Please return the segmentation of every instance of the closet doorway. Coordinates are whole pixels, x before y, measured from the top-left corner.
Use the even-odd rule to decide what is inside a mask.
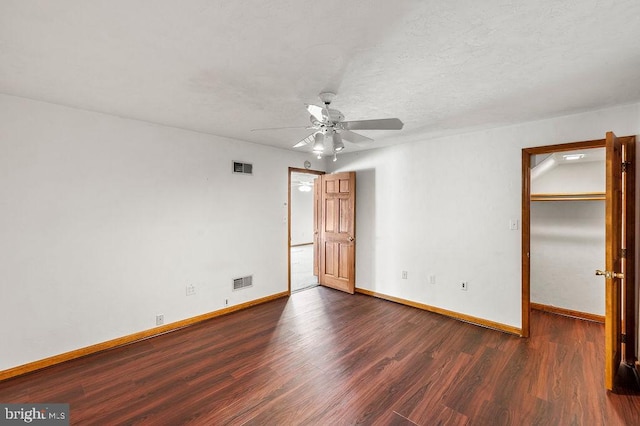
[[[605,148],[591,148],[567,151],[536,154],[531,157],[530,190],[530,294],[531,308],[558,314],[604,323],[605,315],[605,294],[601,278],[594,275],[594,270],[602,268],[605,251],[605,170]]]
[[[562,243],[550,249],[560,257],[567,248],[562,246],[569,238],[574,246],[579,239],[585,236],[584,230],[575,230],[576,209],[566,212],[568,203],[584,202],[597,203],[603,198],[602,191],[595,187],[576,186],[572,189],[553,189],[549,192],[534,193],[535,180],[549,173],[544,171],[545,167],[552,167],[554,162],[580,160],[590,156],[597,162],[598,153],[592,149],[605,148],[605,187],[604,194],[605,210],[604,219],[605,225],[604,254],[601,258],[601,264],[604,270],[593,270],[591,265],[583,265],[584,271],[600,275],[604,295],[605,369],[605,387],[612,391],[621,359],[631,367],[635,359],[636,316],[638,309],[636,302],[635,255],[636,202],[635,189],[635,136],[618,137],[612,132],[608,132],[605,139],[522,149],[522,336],[528,337],[530,330],[530,313],[532,298],[532,270],[535,264],[540,261],[532,251],[541,239],[548,247],[555,234],[556,242]],[[533,235],[533,215],[539,216],[539,210],[548,217],[565,217],[562,227],[549,226],[534,230],[540,235]],[[592,212],[586,215],[595,229],[602,216],[595,204],[591,204]],[[558,279],[562,280],[568,275],[567,266],[561,263],[557,270]],[[556,207],[536,208],[531,205],[539,203],[551,203],[558,201],[563,202]],[[600,232],[595,230],[592,240],[596,241]],[[571,309],[565,309],[564,314],[572,314]],[[568,297],[571,304],[577,297]],[[583,180],[573,185],[585,185]],[[573,249],[582,252],[582,246]]]

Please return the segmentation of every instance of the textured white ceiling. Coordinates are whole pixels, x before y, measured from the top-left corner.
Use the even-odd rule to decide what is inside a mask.
[[[0,0],[0,92],[279,147],[288,148],[310,132],[303,129],[251,132],[253,128],[307,125],[309,121],[303,103],[318,103],[317,94],[324,89],[339,93],[332,106],[343,112],[348,120],[399,117],[406,123],[402,131],[360,131],[376,140],[374,147],[640,101],[640,1],[484,0],[450,1],[364,0],[306,2],[298,0],[271,0],[267,1],[161,0],[94,1],[78,0]]]

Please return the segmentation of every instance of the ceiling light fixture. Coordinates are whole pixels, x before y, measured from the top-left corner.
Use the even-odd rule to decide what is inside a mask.
[[[563,158],[568,161],[578,160],[584,158],[585,155],[583,154],[567,154],[563,155]]]
[[[321,154],[324,150],[324,134],[320,132],[317,132],[314,137],[313,152],[317,154]]]
[[[342,138],[340,134],[336,132],[335,131],[332,137],[333,139],[333,146],[334,152],[339,152],[343,150],[344,148],[344,144],[342,140]]]
[[[311,186],[308,185],[310,184],[304,183],[297,189],[302,192],[310,192],[311,190]]]

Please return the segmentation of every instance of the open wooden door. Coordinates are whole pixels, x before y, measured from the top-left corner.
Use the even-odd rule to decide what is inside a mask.
[[[630,159],[625,158],[625,152],[621,140],[609,131],[606,136],[606,224],[605,271],[596,270],[596,275],[603,275],[605,279],[605,388],[613,391],[616,374],[619,368],[622,356],[622,294],[623,286],[628,285],[634,286],[631,267],[633,260],[625,261],[628,239],[634,235],[629,236],[626,227],[626,216],[630,211],[625,204],[633,198],[627,192],[630,186],[626,184],[626,173],[631,164]]]
[[[320,186],[320,202],[319,263],[319,284],[354,294],[355,288],[355,172],[343,172],[320,176],[316,181]]]

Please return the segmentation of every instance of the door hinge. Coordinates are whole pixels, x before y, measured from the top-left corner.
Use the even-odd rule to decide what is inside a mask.
[[[625,161],[621,163],[621,172],[624,173],[629,172],[632,164],[630,161]]]
[[[625,343],[626,345],[627,341],[627,337],[626,334],[622,333],[621,336],[621,343]]]
[[[619,257],[624,258],[628,257],[627,256],[627,249],[620,249],[619,252]]]

